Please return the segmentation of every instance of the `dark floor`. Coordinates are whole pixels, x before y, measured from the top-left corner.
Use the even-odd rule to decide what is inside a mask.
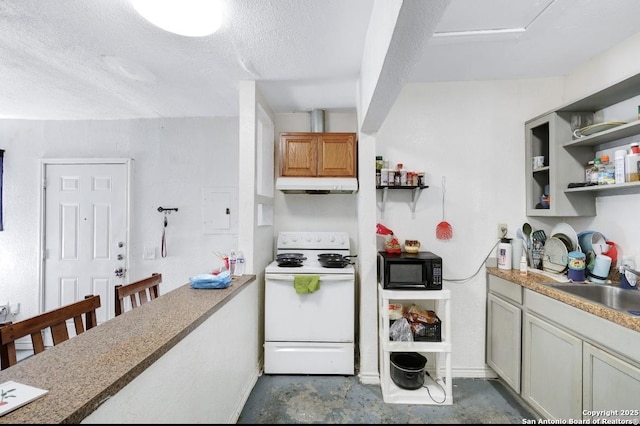
[[[342,424],[351,423],[376,424],[523,424],[523,418],[532,420],[538,418],[509,392],[500,381],[492,379],[453,379],[453,405],[392,404],[384,403],[380,386],[361,384],[357,376],[262,375],[258,380],[248,399],[238,420],[237,424],[284,424],[307,423]]]

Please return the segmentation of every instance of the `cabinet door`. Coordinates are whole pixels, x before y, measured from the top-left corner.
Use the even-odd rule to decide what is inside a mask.
[[[585,342],[583,350],[583,398],[585,411],[617,411],[616,415],[610,416],[585,416],[585,419],[605,419],[609,420],[618,419],[636,419],[640,417],[638,413],[639,406],[638,401],[640,393],[640,368],[625,361],[597,347]]]
[[[517,306],[507,302],[491,293],[488,295],[487,316],[487,364],[508,384],[512,387],[515,392],[520,393],[521,359],[521,309]]]
[[[356,177],[356,166],[357,162],[356,151],[356,133],[323,133],[318,135],[318,176],[329,177]]]
[[[524,317],[523,344],[523,352],[522,397],[537,411],[548,419],[582,419],[582,341],[573,335],[526,311]]]
[[[596,215],[594,193],[580,192],[565,192],[568,188],[569,183],[584,182],[584,167],[589,157],[583,152],[572,152],[563,148],[563,143],[571,140],[570,115],[551,113],[527,122],[525,128],[526,211],[528,216],[571,216],[592,216]],[[534,170],[532,165],[534,156],[544,156],[544,166]],[[549,208],[542,208],[540,198],[544,194],[550,196]],[[549,194],[545,194],[547,186]]]
[[[308,133],[285,133],[281,135],[280,142],[279,158],[280,166],[280,176],[289,177],[313,177],[317,176],[318,169],[317,146],[317,139],[316,135]]]

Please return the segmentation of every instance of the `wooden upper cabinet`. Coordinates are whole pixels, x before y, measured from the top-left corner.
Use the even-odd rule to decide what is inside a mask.
[[[280,150],[279,154],[280,170],[280,176],[289,177],[357,177],[357,145],[355,133],[282,133],[280,139]]]

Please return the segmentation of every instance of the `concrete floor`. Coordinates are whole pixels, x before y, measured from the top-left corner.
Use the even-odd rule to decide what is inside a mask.
[[[536,415],[522,404],[500,381],[492,379],[453,379],[453,405],[388,404],[384,403],[380,386],[361,384],[357,376],[262,375],[258,380],[248,399],[238,420],[237,424],[284,424],[307,423],[344,424],[350,423],[377,424],[523,424],[523,419],[539,419]]]

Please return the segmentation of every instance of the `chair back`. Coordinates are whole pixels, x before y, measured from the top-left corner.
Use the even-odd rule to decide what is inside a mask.
[[[159,296],[159,286],[162,281],[162,274],[158,273],[153,273],[151,276],[125,285],[119,285],[115,286],[115,316],[122,314],[125,310],[125,299],[128,298],[131,304],[132,309],[156,298]]]
[[[100,295],[87,295],[83,300],[69,304],[17,322],[10,322],[0,326],[0,369],[5,369],[17,363],[15,341],[26,336],[30,336],[32,341],[34,354],[42,353],[45,349],[43,334],[45,330],[50,329],[54,346],[70,338],[67,326],[67,320],[73,319],[76,335],[97,326],[96,310],[101,306]]]

